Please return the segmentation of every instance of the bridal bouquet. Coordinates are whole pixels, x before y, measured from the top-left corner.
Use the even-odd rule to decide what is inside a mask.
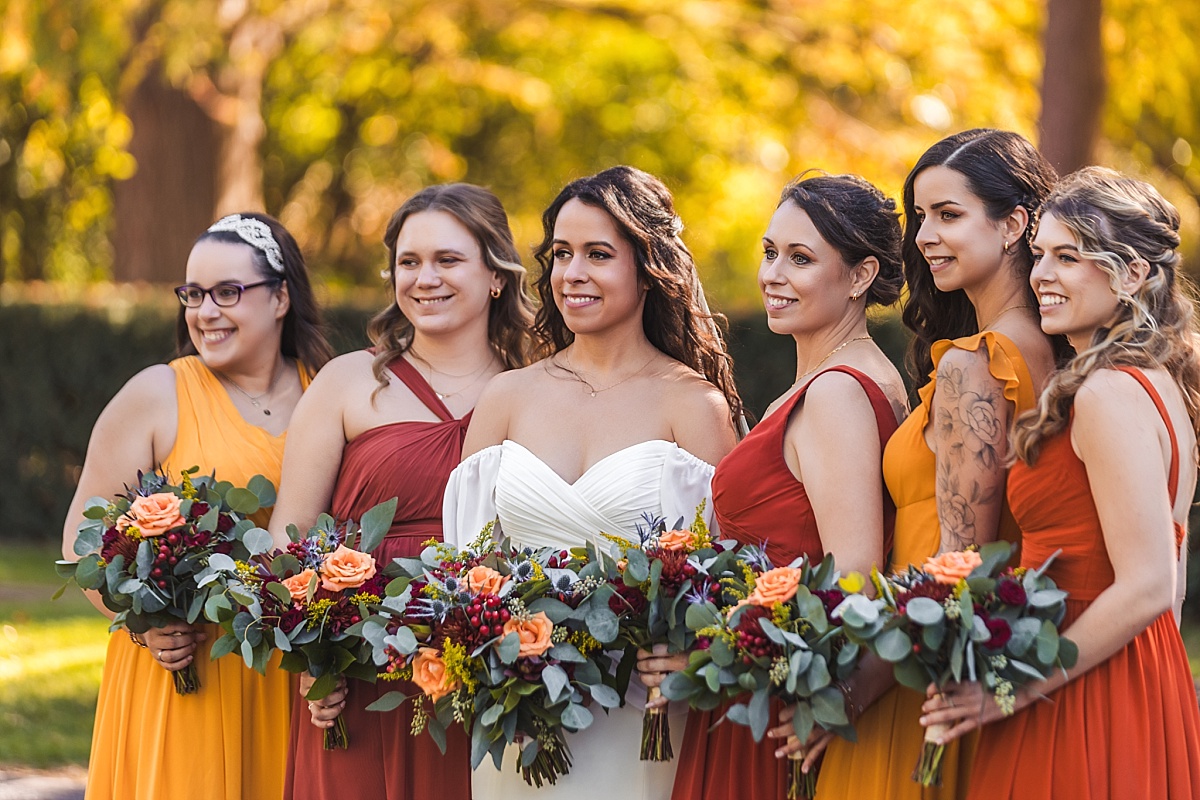
[[[490,753],[497,768],[501,767],[505,746],[521,739],[521,753],[517,768],[529,785],[553,784],[571,768],[571,755],[564,732],[580,732],[593,722],[593,713],[583,704],[587,695],[604,710],[619,706],[620,696],[605,680],[610,665],[602,647],[618,637],[617,616],[608,608],[612,590],[601,572],[605,557],[590,547],[570,550],[516,548],[491,539],[491,525],[464,551],[431,541],[418,559],[396,559],[387,571],[398,578],[389,585],[381,615],[364,622],[363,635],[372,645],[381,680],[411,680],[420,692],[415,697],[414,734],[426,729],[444,751],[446,727],[460,722],[471,733],[473,769]],[[374,710],[388,711],[410,698],[392,691],[368,707]]]
[[[97,497],[87,501],[73,551],[82,558],[77,562],[57,561],[57,572],[87,590],[98,590],[106,607],[115,612],[111,630],[124,626],[132,633],[142,633],[180,619],[195,624],[215,589],[198,581],[212,560],[230,559],[230,554],[247,554],[247,545],[270,535],[245,518],[275,501],[275,489],[268,479],[256,475],[245,489],[205,476],[192,477],[199,469],[195,467],[181,472],[179,484],[172,484],[164,472],[138,473],[136,483],[112,501]],[[171,674],[178,694],[195,693],[200,687],[194,662]]]
[[[370,554],[384,538],[392,523],[397,503],[395,497],[368,510],[357,525],[352,520],[340,523],[323,513],[305,535],[293,525],[287,526],[290,542],[286,549],[269,552],[270,540],[251,550],[255,562],[215,559],[202,579],[216,587],[204,610],[211,620],[221,623],[226,632],[212,647],[213,658],[238,650],[248,666],[262,673],[273,650],[282,651],[281,668],[291,672],[307,672],[317,679],[305,697],[310,701],[323,698],[335,689],[341,675],[374,681],[376,676],[369,645],[359,635],[363,622],[383,600],[387,581]],[[324,731],[324,748],[347,748],[348,740],[344,719],[340,716],[333,727]]]
[[[1078,653],[1074,643],[1059,635],[1067,595],[1044,574],[1055,556],[1036,570],[1006,567],[1012,548],[1007,542],[993,542],[978,548],[946,553],[927,560],[922,570],[912,567],[887,579],[873,573],[877,596],[873,601],[861,595],[850,597],[839,610],[847,635],[893,665],[897,682],[923,693],[930,682],[940,686],[965,680],[980,682],[1006,714],[1012,713],[1015,688],[1074,665]],[[925,742],[913,779],[924,786],[940,785],[943,748],[935,742],[944,730],[936,726],[926,729]]]
[[[770,698],[777,698],[794,707],[793,728],[796,738],[805,742],[815,725],[855,740],[838,682],[848,677],[857,663],[861,647],[845,639],[836,610],[848,595],[861,590],[865,581],[856,572],[840,580],[831,555],[816,566],[804,558],[788,566],[767,569],[751,576],[745,584],[726,584],[743,598],[734,606],[722,608],[712,602],[699,602],[687,608],[687,624],[698,640],[686,669],[668,676],[662,688],[670,699],[685,700],[695,709],[712,710],[725,700],[749,697],[728,707],[725,718],[749,727],[756,743],[762,740],[770,721]],[[803,752],[792,755],[787,798],[814,797],[817,772],[801,773]]]
[[[722,580],[743,580],[752,570],[746,559],[751,556],[765,560],[758,548],[737,551],[713,540],[702,516],[705,506],[703,501],[698,507],[691,525],[685,530],[682,517],[670,531],[662,518],[644,515],[644,524],[638,526],[639,543],[635,544],[621,537],[606,537],[617,546],[620,557],[609,577],[615,592],[609,601],[610,608],[618,614],[621,628],[620,638],[626,645],[625,655],[618,669],[618,689],[624,694],[639,649],[650,650],[655,644],[666,644],[670,653],[686,652],[694,646],[697,637],[686,621],[686,611],[695,603],[721,603]],[[647,708],[643,720],[640,759],[646,761],[666,762],[673,758],[668,719],[665,707]],[[649,689],[648,700],[655,700],[663,694],[657,686]]]

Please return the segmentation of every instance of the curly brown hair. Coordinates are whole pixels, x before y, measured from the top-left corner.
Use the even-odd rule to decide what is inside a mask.
[[[657,349],[699,373],[722,392],[736,421],[742,417],[743,406],[734,381],[733,366],[723,334],[724,316],[710,312],[692,255],[680,237],[683,225],[675,210],[672,195],[660,179],[630,166],[615,166],[589,177],[577,179],[566,186],[545,211],[542,218],[544,238],[534,251],[542,270],[536,284],[541,303],[533,326],[538,341],[536,357],[547,357],[567,347],[575,339],[556,304],[551,284],[554,225],[563,206],[573,198],[608,213],[626,242],[632,247],[639,277],[648,288],[642,322],[646,337]]]

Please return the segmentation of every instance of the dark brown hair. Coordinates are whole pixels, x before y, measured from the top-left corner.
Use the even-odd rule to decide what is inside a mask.
[[[488,335],[491,346],[508,369],[520,367],[530,362],[530,326],[533,316],[532,303],[525,287],[525,272],[514,244],[506,213],[499,199],[489,190],[467,183],[453,183],[427,187],[411,197],[391,216],[383,240],[388,250],[387,274],[393,298],[391,304],[369,322],[368,334],[376,349],[373,372],[381,388],[388,384],[387,365],[408,350],[412,343],[414,330],[411,321],[406,318],[395,299],[396,244],[402,227],[413,214],[426,211],[442,211],[450,214],[469,230],[478,243],[485,265],[503,280],[501,292],[489,305]]]
[[[279,221],[268,215],[254,212],[240,212],[241,217],[257,220],[267,225],[280,249],[284,269],[282,274],[272,269],[263,250],[248,243],[233,231],[206,231],[199,236],[194,245],[206,241],[241,244],[251,248],[255,268],[262,279],[277,279],[286,283],[288,288],[289,308],[284,318],[280,349],[283,355],[295,359],[311,377],[333,356],[333,350],[326,338],[319,308],[312,287],[304,258],[294,238]],[[186,319],[186,308],[180,307],[176,326],[176,344],[177,356],[197,355],[198,351],[191,339]]]
[[[544,238],[534,253],[543,270],[536,283],[541,302],[533,327],[538,340],[538,357],[546,357],[567,347],[574,338],[555,302],[551,282],[554,227],[562,207],[573,198],[609,214],[623,238],[632,246],[639,277],[648,288],[642,322],[646,337],[657,349],[704,376],[724,394],[734,419],[739,419],[743,409],[734,381],[732,363],[720,328],[725,318],[709,310],[692,255],[680,237],[682,223],[676,213],[670,191],[658,178],[630,166],[617,166],[567,184],[542,215]]]
[[[825,175],[806,172],[786,187],[781,194],[779,205],[790,201],[807,213],[821,237],[833,247],[849,267],[854,267],[873,255],[879,263],[878,273],[865,294],[865,305],[891,305],[898,300],[904,280],[901,256],[901,230],[895,202],[866,180],[856,175]]]

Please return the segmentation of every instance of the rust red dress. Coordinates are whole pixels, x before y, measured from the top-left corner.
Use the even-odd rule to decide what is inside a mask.
[[[786,565],[799,556],[819,560],[825,556],[812,508],[803,484],[793,476],[784,458],[784,440],[788,421],[814,379],[828,372],[842,372],[855,378],[866,393],[875,414],[881,450],[898,425],[891,404],[878,385],[861,372],[845,366],[836,366],[819,373],[756,427],[719,463],[713,478],[714,513],[722,538],[765,546],[766,553],[776,565]],[[756,744],[748,728],[726,721],[709,730],[725,711],[724,707],[708,712],[690,711],[672,795],[674,800],[731,800],[785,798],[789,768],[787,761],[773,756],[778,743],[768,740]],[[890,549],[896,508],[884,490],[884,554]],[[773,700],[771,714],[774,720],[783,706]]]
[[[1056,798],[1194,798],[1200,796],[1200,711],[1187,657],[1173,614],[1168,610],[1113,656],[1051,694],[1048,702],[1035,703],[1009,718],[982,728],[970,783],[969,798],[1017,798],[1033,800]],[[1068,595],[1065,625],[1070,625],[1114,579],[1085,468],[1070,444],[1070,428],[1047,440],[1034,467],[1017,462],[1008,475],[1008,500],[1023,533],[1022,565],[1035,569],[1057,550],[1063,550],[1047,572]],[[1139,370],[1122,368],[1146,388],[1167,425],[1173,449],[1167,490],[1174,499],[1180,467],[1178,445],[1166,408],[1152,384]],[[1176,524],[1176,545],[1183,543],[1183,529]]]
[[[312,725],[306,704],[297,702],[292,718],[285,797],[294,800],[322,800],[350,796],[357,800],[417,800],[436,797],[440,800],[468,800],[470,794],[469,738],[458,725],[447,730],[447,752],[443,756],[429,735],[411,736],[412,706],[408,701],[392,712],[366,711],[366,706],[388,691],[399,689],[410,695],[417,690],[409,684],[386,682],[372,684],[351,680],[344,715],[350,745],[347,750],[323,750],[323,731]],[[332,513],[336,519],[359,518],[370,508],[395,496],[399,500],[393,525],[373,555],[383,564],[397,557],[417,557],[430,537],[442,540],[442,504],[447,478],[459,461],[470,414],[456,420],[424,379],[407,361],[400,357],[388,367],[438,418],[439,422],[409,421],[387,424],[364,432],[346,445],[332,501]]]

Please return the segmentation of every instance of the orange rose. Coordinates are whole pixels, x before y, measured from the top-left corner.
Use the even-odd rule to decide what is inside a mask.
[[[498,595],[505,583],[509,580],[509,576],[504,576],[490,567],[479,565],[470,569],[467,574],[467,587],[479,594],[485,594]]]
[[[321,566],[322,587],[331,591],[339,591],[360,586],[376,574],[376,563],[371,555],[339,545],[337,549],[327,557]]]
[[[765,572],[758,576],[754,589],[747,600],[751,604],[767,607],[790,600],[795,595],[801,579],[802,569],[790,567],[780,567]]]
[[[311,568],[305,568],[301,573],[282,580],[282,583],[291,595],[293,601],[298,602],[304,601],[307,595],[307,591],[312,577],[315,573]]]
[[[668,551],[684,551],[691,550],[694,545],[694,541],[693,534],[687,530],[673,530],[665,532],[660,535],[658,540],[659,546]]]
[[[136,525],[143,537],[151,537],[160,535],[187,522],[180,513],[181,499],[172,493],[156,493],[148,496],[139,496],[134,499],[128,512],[119,519],[117,526],[122,531],[131,525]]]
[[[458,689],[460,684],[458,680],[450,679],[447,673],[445,664],[436,648],[421,647],[412,663],[413,673],[412,681],[428,697],[434,701]]]
[[[923,571],[930,575],[939,583],[950,585],[954,585],[969,575],[976,568],[982,564],[982,558],[976,550],[946,552],[936,557],[927,559]]]
[[[519,657],[529,657],[543,655],[551,646],[551,636],[553,628],[553,624],[544,612],[537,612],[527,621],[523,622],[514,617],[503,625],[503,637],[516,631],[520,638]]]

